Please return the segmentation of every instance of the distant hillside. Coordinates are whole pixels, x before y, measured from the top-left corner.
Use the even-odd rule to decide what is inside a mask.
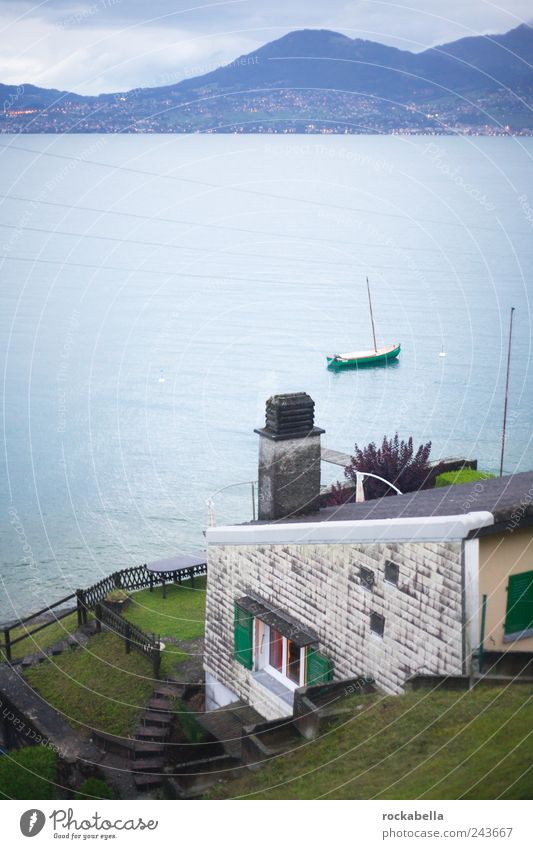
[[[161,94],[178,89],[190,91],[207,88],[296,87],[312,87],[368,93],[388,97],[394,95],[405,98],[430,89],[437,94],[441,84],[458,92],[474,87],[478,90],[490,91],[502,85],[516,86],[525,82],[533,87],[533,27],[523,25],[503,35],[472,37],[433,48],[417,54],[362,39],[351,39],[339,33],[326,30],[305,30],[292,32],[250,54],[240,57],[230,64],[205,75],[157,91]]]
[[[29,84],[15,85],[6,85],[0,84],[0,104],[4,113],[21,109],[31,109],[35,108],[42,109],[46,108],[61,100],[80,103],[87,99],[82,96],[65,91],[61,91],[54,89],[46,89],[37,87]]]
[[[89,97],[25,86],[0,87],[4,105],[0,127],[1,131],[104,132],[246,132],[285,131],[390,132],[508,131],[533,132],[533,27],[524,24],[503,35],[470,37],[416,54],[370,41],[352,38],[329,30],[305,30],[292,32],[210,73],[171,85]],[[35,110],[27,116],[23,110]]]

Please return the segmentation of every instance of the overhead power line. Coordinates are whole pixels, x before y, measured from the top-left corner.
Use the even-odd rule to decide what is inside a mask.
[[[239,282],[250,282],[250,280],[272,284],[291,285],[299,281],[291,280],[276,280],[254,276],[242,277],[232,277],[227,275],[207,274],[201,274],[190,272],[180,272],[173,270],[168,270],[137,267],[133,268],[121,266],[109,265],[108,263],[96,264],[47,259],[39,257],[25,257],[6,254],[0,256],[0,261],[11,261],[35,264],[35,263],[90,269],[101,271],[115,271],[134,274],[139,273],[154,275],[162,275],[168,278],[174,277],[195,278]],[[385,266],[372,263],[358,263],[354,261],[349,267],[354,268],[380,270],[389,270],[402,274],[412,274],[411,269],[398,269],[398,266]],[[434,274],[442,274],[442,269],[420,269],[421,275]],[[479,273],[455,271],[456,276],[462,278],[469,276],[479,277]],[[353,278],[345,284],[353,287]],[[306,274],[306,280],[310,278],[308,272],[301,272]],[[510,279],[508,274],[505,279]],[[324,281],[316,281],[322,284]]]
[[[445,221],[426,217],[418,218],[400,213],[356,207],[346,206],[314,199],[280,195],[270,192],[233,185],[226,185],[170,174],[160,174],[142,169],[137,169],[130,166],[121,165],[45,151],[40,151],[13,144],[0,145],[0,149],[7,150],[12,149],[40,156],[46,156],[62,160],[75,161],[81,164],[107,168],[113,171],[121,171],[159,179],[164,179],[215,190],[229,191],[281,201],[290,201],[321,208],[329,208],[347,212],[354,212],[366,215],[374,215],[419,223],[425,225],[429,223],[441,226],[452,226],[472,230],[481,230],[493,232],[500,232],[497,228],[476,224],[470,224],[460,221]]]

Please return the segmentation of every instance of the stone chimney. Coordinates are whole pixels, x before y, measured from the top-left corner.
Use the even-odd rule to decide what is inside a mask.
[[[320,436],[326,431],[314,426],[314,400],[306,393],[301,392],[273,396],[266,401],[266,427],[254,431],[260,435],[258,487],[258,520],[277,520],[317,510],[320,491],[320,467],[321,453]]]

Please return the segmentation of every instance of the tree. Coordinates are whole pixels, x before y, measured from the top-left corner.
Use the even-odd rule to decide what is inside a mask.
[[[405,441],[396,433],[390,440],[385,435],[379,449],[374,442],[364,447],[354,446],[354,454],[344,471],[348,483],[344,484],[340,482],[333,484],[330,490],[322,496],[321,506],[339,506],[356,500],[357,472],[376,474],[393,484],[403,493],[411,492],[434,487],[436,477],[443,472],[444,464],[429,465],[429,459],[432,445],[431,441],[420,445],[415,452],[412,437]],[[364,477],[364,498],[368,500],[396,494],[395,490],[387,484],[372,477]]]
[[[356,486],[356,472],[365,472],[378,475],[396,486],[403,493],[426,489],[434,486],[435,475],[439,473],[440,468],[428,465],[432,445],[431,441],[420,445],[415,452],[412,437],[405,441],[399,439],[398,432],[389,440],[385,435],[380,448],[373,442],[364,447],[355,446],[351,462],[345,469],[345,476],[352,486]],[[395,490],[386,484],[374,478],[366,477],[364,481],[365,499],[372,499],[395,494]]]

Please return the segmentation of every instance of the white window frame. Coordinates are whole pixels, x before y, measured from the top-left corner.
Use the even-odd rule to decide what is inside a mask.
[[[273,667],[267,662],[260,666],[261,659],[259,656],[259,645],[256,646],[254,653],[254,666],[256,671],[261,670],[266,672],[272,677],[281,682],[286,687],[294,691],[305,684],[305,680],[306,670],[305,666],[306,660],[306,647],[300,647],[300,675],[298,684],[289,678],[286,673],[287,668],[288,648],[289,639],[282,634],[282,672]],[[257,622],[262,626],[262,634],[270,647],[270,626],[258,617],[254,618],[254,627],[253,631],[255,640]]]

